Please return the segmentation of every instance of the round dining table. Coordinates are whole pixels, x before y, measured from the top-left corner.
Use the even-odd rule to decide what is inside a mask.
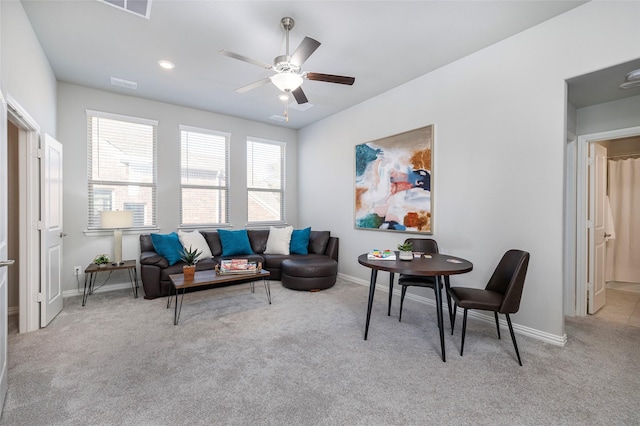
[[[444,277],[446,295],[448,299],[450,286],[449,277],[451,275],[467,273],[473,269],[473,265],[470,261],[457,257],[444,254],[415,254],[413,260],[400,260],[396,251],[395,260],[370,259],[368,253],[363,254],[358,257],[358,262],[362,265],[371,269],[370,283],[364,340],[367,340],[372,306],[373,302],[378,271],[386,271],[390,273],[388,316],[390,311],[393,289],[394,273],[418,276],[427,276]],[[436,306],[439,325],[442,361],[446,362],[444,335],[444,327],[442,307],[441,280],[436,278]],[[451,310],[449,311],[450,319],[453,314]]]

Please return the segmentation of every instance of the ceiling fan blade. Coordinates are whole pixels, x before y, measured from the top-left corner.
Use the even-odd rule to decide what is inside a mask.
[[[290,62],[295,65],[300,66],[308,59],[321,44],[321,43],[314,39],[309,37],[305,37],[292,55]]]
[[[224,49],[217,52],[223,55],[249,63],[267,69],[271,69],[273,66],[264,62],[247,57]]]
[[[235,90],[236,92],[240,93],[244,93],[251,90],[266,84],[270,82],[271,81],[269,77],[262,79],[252,83],[239,88]]]
[[[308,102],[308,100],[302,89],[302,87],[300,86],[292,92],[292,93],[298,104],[303,104]]]
[[[350,77],[318,73],[306,72],[305,76],[308,80],[312,80],[328,82],[349,85],[353,85],[355,81],[355,77]]]

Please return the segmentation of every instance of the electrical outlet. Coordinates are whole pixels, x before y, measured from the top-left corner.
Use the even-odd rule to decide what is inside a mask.
[[[81,273],[81,266],[75,266],[74,269],[74,274],[75,276],[79,276]]]

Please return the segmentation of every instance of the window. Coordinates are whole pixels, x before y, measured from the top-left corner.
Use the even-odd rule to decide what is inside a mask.
[[[194,226],[227,224],[228,220],[228,195],[229,191],[227,173],[230,134],[184,126],[180,126],[181,134],[181,225],[186,226]]]
[[[284,143],[255,139],[248,139],[247,144],[247,183],[248,205],[248,223],[263,222],[284,222]]]
[[[101,227],[101,210],[134,210],[134,227],[138,228],[155,226],[156,174],[156,145],[157,121],[141,119],[87,110],[88,147],[88,229],[97,229]]]

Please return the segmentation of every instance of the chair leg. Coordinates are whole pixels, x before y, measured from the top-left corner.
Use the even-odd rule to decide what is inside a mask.
[[[508,323],[509,329],[514,346],[516,353],[519,365],[522,366],[522,364],[519,352],[517,345],[515,336],[509,314],[505,314]]]
[[[454,303],[453,313],[451,319],[451,335],[455,334],[454,333],[455,319],[456,319],[457,311],[457,303]]]
[[[463,352],[465,337],[466,329],[467,317],[467,313],[468,309],[465,308],[464,310],[463,321],[462,338],[461,343],[460,355],[463,356]]]
[[[496,325],[498,338],[501,339],[500,330],[499,325],[498,314],[495,310],[494,313]]]
[[[403,309],[403,304],[405,297],[407,289],[407,286],[402,285],[401,296],[401,298],[399,316],[399,322],[401,322],[402,313]]]

